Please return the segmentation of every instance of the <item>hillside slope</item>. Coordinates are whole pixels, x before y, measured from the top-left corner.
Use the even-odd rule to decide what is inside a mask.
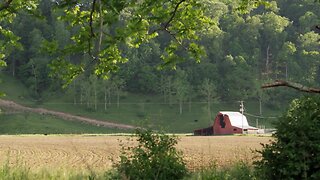
[[[61,119],[74,120],[74,122],[84,122],[95,126],[98,125],[101,127],[112,127],[113,130],[118,129],[117,132],[137,126],[149,127],[153,129],[162,130],[174,133],[190,133],[194,130],[212,125],[215,116],[218,111],[239,111],[239,101],[229,102],[214,101],[211,105],[211,114],[208,113],[207,103],[200,98],[194,98],[192,102],[183,102],[183,113],[179,114],[179,104],[175,101],[171,103],[166,103],[161,96],[131,93],[126,93],[120,97],[119,107],[115,99],[112,99],[111,104],[108,104],[106,109],[103,102],[103,97],[100,98],[97,109],[92,108],[88,108],[86,103],[81,104],[80,102],[74,103],[73,99],[75,95],[69,91],[45,94],[39,102],[30,97],[28,89],[19,81],[3,73],[0,73],[3,83],[0,84],[0,91],[5,92],[7,96],[2,98],[7,106],[14,104],[12,107],[24,109],[23,111],[39,114],[47,114],[47,117],[53,116]],[[252,101],[245,102],[247,112],[251,114],[259,114],[259,107],[258,102]],[[264,116],[277,116],[281,110],[277,109],[271,109],[265,106],[263,109]],[[272,121],[275,119],[259,119],[259,124],[268,128],[272,127]],[[255,127],[257,119],[253,117],[248,117],[248,122]]]
[[[62,112],[54,111],[42,108],[32,108],[20,105],[12,101],[11,101],[0,99],[0,107],[3,108],[17,111],[30,112],[45,115],[50,115],[61,118],[65,120],[79,121],[82,122],[98,126],[109,127],[109,128],[128,129],[134,129],[137,127],[118,123],[114,123],[105,121],[100,121],[95,119],[78,116],[65,113]]]

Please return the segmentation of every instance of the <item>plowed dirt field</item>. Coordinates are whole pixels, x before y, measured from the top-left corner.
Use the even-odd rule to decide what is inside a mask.
[[[7,164],[11,166],[17,166],[21,165],[28,168],[32,171],[44,169],[51,170],[63,170],[67,169],[78,170],[92,170],[96,171],[110,169],[112,164],[111,158],[116,159],[119,154],[119,140],[126,145],[133,145],[135,141],[127,142],[128,137],[122,136],[105,136],[79,135],[43,136],[39,135],[25,136],[5,136],[0,136],[0,162],[2,165]],[[252,162],[252,158],[257,155],[251,151],[257,149],[261,149],[260,143],[267,143],[272,137],[242,136],[217,136],[205,137],[183,136],[176,147],[183,152],[185,159],[190,170],[194,170],[205,166],[209,166],[211,162],[216,162],[220,166],[224,166],[240,160],[244,160],[248,162]]]

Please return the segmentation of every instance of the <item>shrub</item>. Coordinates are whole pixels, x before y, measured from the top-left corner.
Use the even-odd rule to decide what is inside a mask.
[[[265,179],[320,179],[320,108],[320,97],[305,97],[298,100],[294,100],[291,104],[289,109],[285,115],[280,119],[276,125],[277,131],[274,135],[275,140],[268,144],[263,144],[263,150],[259,151],[263,158],[259,161],[255,162],[258,172],[263,175]]]
[[[177,144],[177,138],[175,137],[169,136],[162,133],[158,134],[154,134],[151,130],[143,130],[139,129],[136,133],[138,145],[134,147],[123,147],[121,152],[120,161],[114,165],[121,174],[126,178],[131,179],[182,179],[187,173],[186,166],[182,158],[181,152],[178,152],[174,146]]]
[[[146,113],[141,111],[138,111],[136,115],[137,115],[137,117],[141,118],[145,118],[146,117]]]

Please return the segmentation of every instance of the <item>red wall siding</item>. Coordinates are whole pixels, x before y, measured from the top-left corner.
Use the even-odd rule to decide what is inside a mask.
[[[231,134],[240,134],[242,133],[242,129],[240,128],[234,127],[232,126],[228,116],[226,115],[224,115],[224,120],[225,126],[226,127],[222,128],[220,122],[220,118],[221,114],[223,117],[223,114],[219,113],[216,117],[214,123],[214,135],[218,135]]]

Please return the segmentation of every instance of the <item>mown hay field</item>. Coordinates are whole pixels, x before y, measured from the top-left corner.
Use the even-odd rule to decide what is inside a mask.
[[[120,148],[119,144],[123,144],[127,146],[134,145],[136,141],[128,141],[129,137],[123,136],[112,136],[100,135],[96,136],[90,135],[66,135],[44,136],[38,135],[14,136],[4,135],[0,137],[0,162],[2,165],[17,166],[22,166],[27,168],[31,171],[46,170],[54,171],[69,170],[74,170],[103,171],[112,168],[112,159],[117,160]],[[198,136],[181,136],[177,148],[183,152],[185,160],[189,169],[194,170],[201,168],[206,167],[215,162],[219,166],[227,166],[231,164],[243,160],[251,164],[253,158],[257,155],[253,151],[262,147],[259,143],[268,143],[271,137],[245,136],[208,136],[204,137]]]

